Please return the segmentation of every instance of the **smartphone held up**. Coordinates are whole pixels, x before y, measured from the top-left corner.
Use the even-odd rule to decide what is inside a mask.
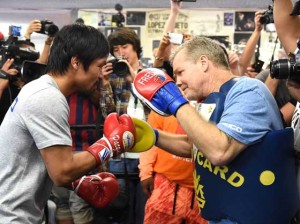
[[[184,38],[183,34],[179,33],[168,33],[168,35],[170,39],[170,43],[174,44],[179,45],[183,43]]]
[[[258,60],[253,64],[252,68],[253,68],[255,72],[259,73],[261,71],[264,64],[264,61],[260,60]]]

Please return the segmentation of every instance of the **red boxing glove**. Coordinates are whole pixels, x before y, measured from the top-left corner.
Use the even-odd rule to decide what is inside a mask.
[[[119,117],[117,113],[111,113],[106,117],[104,124],[104,137],[102,138],[85,150],[89,151],[96,159],[98,166],[104,161],[109,159],[111,155],[116,156],[124,152],[132,149],[135,143],[135,137],[136,135],[135,126],[130,115],[124,114]]]
[[[110,203],[116,198],[119,193],[119,186],[116,177],[111,173],[106,172],[102,172],[97,174],[88,176],[84,176],[77,180],[72,183],[73,190],[76,194],[88,203],[94,207],[98,208],[102,208],[106,206]]]

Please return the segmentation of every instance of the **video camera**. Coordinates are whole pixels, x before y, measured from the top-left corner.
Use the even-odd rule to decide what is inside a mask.
[[[116,23],[117,27],[123,27],[123,22],[125,22],[125,18],[121,11],[123,10],[123,6],[120,4],[116,4],[115,6],[115,10],[119,12],[118,13],[114,15],[112,15],[112,19],[111,21],[115,23]]]
[[[260,19],[260,23],[263,24],[267,24],[274,23],[273,10],[273,6],[271,5],[269,5],[267,10],[265,11],[264,12],[261,18]]]
[[[16,81],[17,79],[21,79],[26,83],[33,80],[37,78],[46,72],[46,66],[35,62],[39,57],[39,52],[33,49],[34,44],[28,41],[20,40],[15,36],[11,36],[5,41],[0,43],[0,55],[1,59],[0,64],[0,69],[8,59],[14,58],[14,64],[9,68],[14,68],[18,70],[18,74],[15,76],[4,75],[0,76],[0,78],[8,79],[11,81]]]
[[[25,60],[22,64],[21,75],[22,73],[21,77],[22,81],[26,84],[36,79],[45,74],[46,74],[46,65],[44,64],[38,63],[33,61],[29,61]],[[19,76],[17,75],[11,75],[7,73],[0,69],[0,78],[3,79],[7,79],[11,82],[17,81],[19,78]]]
[[[300,41],[297,42],[298,51],[296,54],[290,53],[289,55],[289,59],[282,59],[276,60],[271,62],[270,67],[270,74],[271,78],[280,79],[285,79],[296,80],[300,81]]]
[[[18,37],[11,35],[6,41],[2,42],[0,46],[1,66],[5,63],[7,59],[13,58],[14,59],[14,63],[11,67],[17,69],[20,73],[22,65],[22,64],[24,60],[28,60],[33,61],[37,60],[39,58],[39,54],[36,50],[32,49],[35,45],[29,41],[21,40],[18,39]]]
[[[54,21],[46,20],[42,20],[40,21],[42,26],[41,29],[38,33],[45,34],[51,37],[54,37],[59,30],[58,26],[57,26],[52,22]]]

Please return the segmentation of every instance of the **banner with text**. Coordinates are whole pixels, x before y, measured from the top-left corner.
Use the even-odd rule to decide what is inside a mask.
[[[162,10],[158,11],[153,11],[147,12],[147,24],[146,22],[147,32],[148,38],[156,38],[160,39],[162,37],[165,25],[166,22],[170,14],[169,10],[160,11]],[[180,13],[176,20],[175,32],[180,33],[188,33],[189,31],[188,16],[182,13]]]

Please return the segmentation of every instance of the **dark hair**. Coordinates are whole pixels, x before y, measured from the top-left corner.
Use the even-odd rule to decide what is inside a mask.
[[[139,38],[135,31],[130,28],[126,27],[121,27],[119,28],[118,28],[108,36],[108,40],[110,47],[110,52],[113,56],[113,50],[114,46],[119,45],[132,44],[135,51],[136,51],[139,60],[141,58],[142,50],[141,43]]]
[[[76,56],[83,65],[85,72],[90,65],[95,59],[107,57],[109,53],[109,46],[106,38],[100,31],[93,27],[77,23],[68,25],[64,26],[56,35],[54,39],[53,43],[51,47],[49,58],[47,66],[47,71],[62,74],[67,71],[72,57]]]
[[[81,18],[77,18],[75,22],[76,23],[80,23],[84,24],[85,23],[83,19]]]

